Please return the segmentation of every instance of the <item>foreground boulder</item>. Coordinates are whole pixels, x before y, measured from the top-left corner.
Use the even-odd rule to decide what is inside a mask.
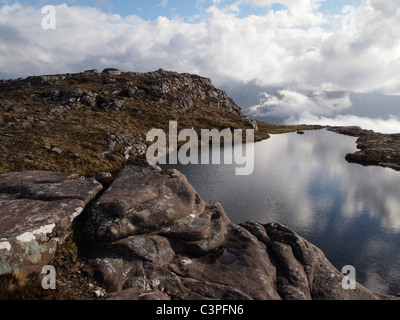
[[[212,299],[300,300],[325,299],[384,299],[389,297],[369,290],[357,283],[356,290],[345,290],[342,285],[344,277],[326,258],[323,252],[285,226],[276,223],[262,224],[251,221],[238,225],[232,224],[223,209],[218,203],[203,200],[188,182],[184,176],[175,170],[165,171],[144,162],[135,161],[127,164],[107,191],[89,207],[86,229],[93,246],[88,260],[96,271],[99,280],[110,294],[109,298],[113,300],[159,299],[163,300]]]
[[[115,300],[190,300],[194,299],[239,300],[300,300],[391,299],[391,297],[371,291],[357,283],[356,290],[346,290],[342,285],[344,277],[326,258],[323,252],[285,226],[277,223],[262,224],[252,221],[237,225],[232,223],[219,203],[202,199],[183,174],[175,170],[164,171],[141,160],[135,160],[127,163],[106,191],[100,195],[102,184],[90,179],[80,179],[78,175],[38,171],[0,175],[0,274],[21,271],[25,273],[40,272],[43,266],[51,263],[57,248],[71,232],[73,220],[79,215],[85,248],[82,258],[94,273],[96,279],[107,292],[106,299]]]
[[[0,274],[20,271],[25,273],[38,272],[53,259],[57,246],[62,243],[70,233],[73,220],[83,211],[86,206],[97,194],[102,188],[101,184],[93,180],[79,179],[79,175],[58,173],[43,171],[35,171],[31,172],[0,174]]]

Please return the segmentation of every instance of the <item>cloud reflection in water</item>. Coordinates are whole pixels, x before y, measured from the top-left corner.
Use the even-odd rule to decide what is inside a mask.
[[[358,281],[369,288],[385,293],[396,294],[400,289],[400,173],[390,169],[377,167],[366,167],[356,164],[350,164],[345,161],[345,154],[356,151],[356,138],[345,136],[323,130],[308,132],[304,135],[290,134],[274,135],[268,140],[257,143],[255,149],[255,172],[250,176],[235,176],[235,166],[215,165],[204,165],[174,166],[186,175],[189,180],[204,199],[216,200],[221,203],[233,222],[238,223],[250,220],[284,223],[323,250],[328,258],[339,270],[346,265],[356,266]]]

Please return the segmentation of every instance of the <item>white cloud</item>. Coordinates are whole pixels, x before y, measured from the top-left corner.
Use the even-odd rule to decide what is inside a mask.
[[[279,4],[284,6],[286,11],[288,11],[288,15],[294,26],[295,25],[317,25],[317,26],[326,21],[322,13],[318,12],[318,8],[322,5],[320,4],[326,0],[304,0],[300,1],[296,0],[245,0],[245,2],[253,4],[259,6],[270,6],[273,4]]]
[[[228,79],[246,82],[253,81],[263,86],[278,86],[288,88],[320,90],[367,91],[400,92],[400,86],[400,39],[397,34],[400,27],[400,10],[396,10],[396,2],[387,0],[390,10],[377,1],[367,1],[357,9],[357,29],[352,32],[348,30],[326,28],[324,23],[338,18],[324,16],[318,9],[323,1],[315,0],[298,1],[292,0],[244,0],[230,2],[227,11],[225,1],[214,1],[214,5],[208,9],[208,18],[192,24],[179,20],[160,18],[154,21],[145,21],[136,16],[123,17],[106,13],[96,8],[61,5],[56,6],[57,18],[57,30],[41,30],[42,12],[29,6],[15,5],[3,5],[0,9],[0,69],[4,73],[24,76],[35,74],[62,72],[76,72],[86,68],[116,67],[128,71],[149,71],[161,68],[184,72],[198,73],[210,77],[216,82]],[[269,5],[278,2],[284,5],[282,10],[271,11],[263,15],[240,16],[241,5],[251,2],[257,5]],[[198,0],[198,6],[204,6],[204,1]]]
[[[250,108],[250,115],[257,118],[270,117],[280,118],[286,124],[314,124],[336,126],[358,126],[365,129],[383,133],[400,133],[400,119],[392,114],[385,118],[378,118],[362,117],[350,114],[338,114],[345,112],[351,112],[352,102],[348,93],[340,97],[331,98],[324,92],[303,93],[290,90],[278,90],[278,95],[276,96],[264,93],[259,104]]]
[[[280,97],[269,95],[265,93],[259,104],[250,108],[250,114],[257,117],[268,117],[289,118],[292,122],[309,115],[316,116],[330,116],[351,107],[350,95],[348,94],[338,98],[331,98],[327,97],[326,93],[319,91],[313,92],[312,95],[289,90],[278,90]]]

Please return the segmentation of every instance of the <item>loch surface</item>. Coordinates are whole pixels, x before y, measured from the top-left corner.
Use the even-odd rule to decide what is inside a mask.
[[[272,135],[270,139],[256,143],[254,147],[254,173],[248,176],[235,176],[235,165],[162,165],[161,168],[175,168],[185,174],[190,182],[204,199],[217,201],[221,203],[232,221],[236,223],[252,220],[264,223],[277,222],[285,224],[321,249],[339,271],[345,266],[350,265],[356,268],[357,281],[368,288],[384,293],[395,295],[400,292],[400,173],[390,169],[378,167],[366,167],[345,162],[345,154],[356,151],[356,138],[337,134],[324,130],[306,131],[304,135],[293,133],[277,135]]]

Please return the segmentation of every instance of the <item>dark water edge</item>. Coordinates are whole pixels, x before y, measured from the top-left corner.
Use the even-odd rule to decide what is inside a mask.
[[[340,135],[324,130],[306,132],[304,136],[295,133],[274,135],[269,139],[255,144],[254,163],[256,168],[251,176],[235,176],[235,165],[162,165],[161,168],[175,168],[185,174],[189,181],[204,199],[217,201],[221,203],[233,223],[238,223],[253,220],[263,223],[276,222],[285,224],[324,251],[326,256],[338,270],[349,264],[356,268],[358,282],[370,289],[395,296],[400,290],[400,173],[390,169],[378,167],[365,167],[355,164],[350,164],[345,161],[345,155],[356,150],[356,138]]]

